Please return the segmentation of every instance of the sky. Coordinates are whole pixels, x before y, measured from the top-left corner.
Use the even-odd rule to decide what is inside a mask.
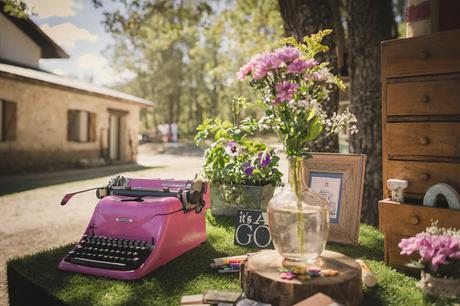
[[[35,15],[30,16],[33,21],[39,25],[41,29],[55,41],[70,55],[70,59],[40,59],[40,68],[65,76],[74,77],[84,80],[92,80],[95,84],[109,86],[113,86],[133,77],[129,72],[117,73],[111,68],[109,62],[102,52],[110,46],[113,41],[110,34],[105,31],[102,23],[104,9],[111,10],[117,5],[110,1],[103,1],[105,7],[96,9],[93,5],[91,0],[26,0],[27,4],[31,7]]]

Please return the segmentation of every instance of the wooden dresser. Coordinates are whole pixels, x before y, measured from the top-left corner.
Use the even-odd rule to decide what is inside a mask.
[[[416,205],[397,204],[386,200],[379,202],[379,226],[385,235],[385,261],[395,266],[401,266],[407,263],[407,256],[400,256],[397,245],[401,238],[407,237],[421,231],[431,223],[431,219],[438,219],[441,226],[460,227],[460,212],[441,208],[429,208],[421,206],[424,195],[428,188],[437,183],[448,183],[460,193],[460,31],[447,31],[424,36],[382,42],[382,130],[383,178],[385,198],[389,197],[385,182],[390,178],[408,180],[409,185],[405,192],[406,201]]]

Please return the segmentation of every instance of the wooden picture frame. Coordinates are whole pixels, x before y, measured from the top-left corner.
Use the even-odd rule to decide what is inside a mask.
[[[301,174],[302,184],[305,189],[309,188],[327,197],[331,207],[330,218],[330,225],[328,241],[346,244],[357,244],[359,239],[359,231],[362,203],[366,156],[361,154],[312,153],[312,158],[303,161]]]

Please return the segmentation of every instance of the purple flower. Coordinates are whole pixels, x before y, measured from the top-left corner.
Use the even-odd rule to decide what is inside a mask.
[[[316,60],[312,59],[304,60],[301,59],[297,59],[295,60],[287,66],[287,73],[301,73],[305,71],[305,70],[317,65],[317,64]]]
[[[280,60],[287,64],[291,62],[292,62],[298,58],[299,58],[300,54],[299,50],[293,47],[284,47],[279,49],[278,49],[275,51],[277,55]]]
[[[258,158],[259,164],[261,167],[265,167],[269,165],[271,161],[271,157],[269,153],[265,152],[261,152],[258,154]]]
[[[276,86],[276,93],[277,91],[276,97],[282,102],[291,100],[293,95],[298,88],[300,87],[299,84],[293,83],[291,83],[287,81],[283,81],[282,83],[278,83]]]
[[[238,156],[241,152],[241,147],[237,142],[233,141],[229,141],[227,144],[226,149],[227,154],[234,157],[234,156]]]
[[[251,176],[253,175],[254,167],[248,162],[246,162],[242,164],[242,166],[243,170],[246,175]]]

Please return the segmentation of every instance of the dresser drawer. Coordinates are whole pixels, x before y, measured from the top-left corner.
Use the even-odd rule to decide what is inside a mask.
[[[386,123],[386,130],[387,134],[386,136],[388,159],[409,159],[423,160],[424,158],[436,161],[460,161],[460,122],[433,122],[431,123]]]
[[[387,83],[387,116],[408,115],[460,115],[460,75],[459,78],[442,80],[423,81],[394,83]]]
[[[387,179],[402,179],[407,180],[409,184],[405,191],[409,195],[418,195],[417,198],[422,198],[428,189],[435,184],[440,183],[448,183],[460,193],[460,163],[425,162],[399,161],[389,160],[387,166]]]
[[[450,228],[448,227],[460,228],[460,211],[444,208],[427,207],[420,205],[399,204],[388,200],[379,201],[379,229],[385,233],[395,233],[406,236],[411,236],[423,231],[431,225],[432,220],[439,220],[439,226]]]
[[[401,77],[406,76],[425,75],[445,73],[452,73],[460,71],[460,31],[446,31],[424,36],[382,42],[382,74],[384,78]]]
[[[384,234],[384,240],[385,262],[390,265],[394,266],[398,268],[407,269],[405,266],[409,261],[417,259],[418,255],[400,255],[400,250],[398,246],[401,239],[410,237],[424,230],[431,225],[432,220],[438,220],[440,227],[447,227],[460,228],[460,211],[441,208],[426,207],[419,205],[411,205],[395,203],[388,200],[381,200],[378,205],[379,213],[379,228]]]

